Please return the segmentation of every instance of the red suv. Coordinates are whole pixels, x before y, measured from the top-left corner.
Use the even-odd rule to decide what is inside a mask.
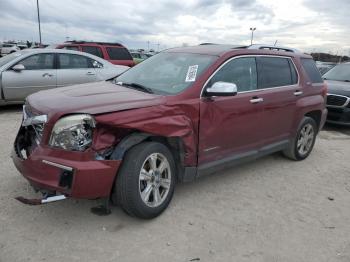
[[[61,45],[57,46],[58,49],[66,49],[71,50],[80,51],[92,54],[107,60],[113,64],[119,65],[123,65],[131,67],[135,65],[132,57],[127,48],[122,45],[118,43],[91,42],[81,41],[68,41]]]
[[[327,90],[312,58],[295,50],[257,46],[241,47],[221,45],[203,45],[201,46],[170,49],[154,56],[127,71],[112,81],[95,83],[44,91],[29,96],[25,104],[23,122],[15,141],[12,156],[17,168],[35,189],[44,193],[44,198],[39,200],[19,199],[24,202],[37,204],[63,199],[67,197],[92,199],[105,198],[120,205],[128,214],[143,218],[155,217],[165,210],[172,198],[176,181],[191,181],[203,175],[275,152],[282,151],[285,156],[294,160],[303,160],[311,153],[318,133],[324,124],[327,112],[325,105]]]

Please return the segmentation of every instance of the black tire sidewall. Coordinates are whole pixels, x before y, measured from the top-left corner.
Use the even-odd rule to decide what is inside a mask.
[[[294,152],[296,160],[303,160],[307,158],[310,154],[312,151],[316,140],[317,132],[317,125],[313,118],[307,117],[305,117],[301,123],[298,130],[294,143]],[[301,131],[304,127],[304,126],[308,124],[311,124],[313,128],[314,133],[314,137],[309,151],[305,155],[301,155],[298,151],[297,145],[298,141]]]
[[[143,218],[152,218],[161,214],[168,206],[172,198],[174,192],[176,177],[175,179],[176,174],[175,163],[171,151],[164,145],[157,142],[145,142],[136,146],[127,152],[124,161],[121,172],[118,175],[124,181],[121,186],[127,187],[125,188],[117,188],[121,185],[117,182],[117,186],[116,190],[122,190],[127,193],[122,197],[121,204],[122,208],[128,213],[135,216]],[[159,153],[165,156],[170,165],[171,177],[170,189],[166,198],[162,204],[156,207],[150,207],[143,202],[139,190],[139,174],[143,164],[147,157],[154,153]]]

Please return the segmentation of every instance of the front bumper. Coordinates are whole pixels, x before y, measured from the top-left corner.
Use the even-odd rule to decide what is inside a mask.
[[[33,150],[27,158],[23,158],[22,154],[16,150],[16,145],[20,140],[16,139],[15,146],[12,152],[12,158],[15,165],[18,170],[30,183],[36,190],[58,194],[63,194],[68,197],[93,199],[97,198],[108,197],[111,192],[117,172],[121,163],[121,160],[95,160],[93,152],[74,152],[59,150],[39,145]]]
[[[350,108],[346,107],[327,107],[328,109],[328,113],[327,122],[330,123],[348,126],[350,126]]]

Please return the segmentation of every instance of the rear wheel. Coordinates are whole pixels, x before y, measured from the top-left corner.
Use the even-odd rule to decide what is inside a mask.
[[[317,125],[314,119],[308,117],[304,117],[299,127],[296,137],[292,141],[288,148],[282,152],[288,158],[299,161],[304,159],[308,157],[312,150],[315,143],[317,132]]]
[[[154,142],[145,142],[134,147],[128,151],[123,160],[123,164],[117,176],[114,192],[112,196],[112,200],[118,203],[129,215],[147,219],[155,217],[162,213],[167,207],[171,200],[173,195],[175,183],[175,164],[172,154],[166,146],[160,143]]]

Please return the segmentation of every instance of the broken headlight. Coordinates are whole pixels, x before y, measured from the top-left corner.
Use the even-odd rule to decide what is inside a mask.
[[[73,151],[83,151],[90,147],[92,143],[93,134],[93,130],[95,127],[95,121],[93,117],[89,115],[85,114],[78,114],[64,117],[57,121],[52,131],[51,136],[49,143],[50,146]]]

